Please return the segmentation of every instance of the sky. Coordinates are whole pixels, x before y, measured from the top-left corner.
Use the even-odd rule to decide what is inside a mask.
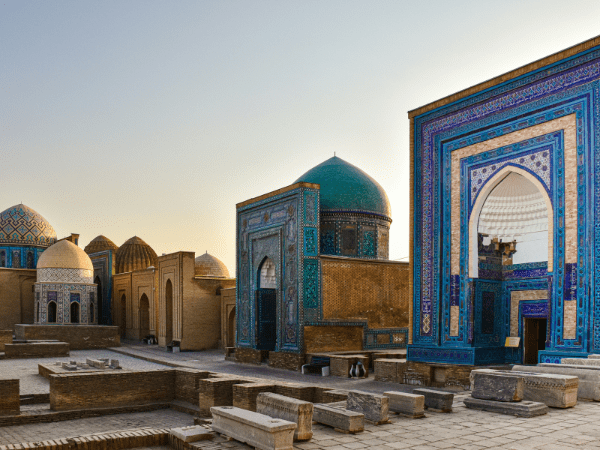
[[[288,185],[305,172],[335,154],[367,172],[383,186],[391,202],[390,259],[407,259],[409,251],[409,111],[596,36],[600,34],[600,1],[432,1],[117,1],[0,1],[0,211],[22,202],[46,217],[60,237],[79,232],[82,247],[100,233],[120,245],[135,234],[145,240],[159,255],[181,250],[212,253],[235,274],[235,204]]]

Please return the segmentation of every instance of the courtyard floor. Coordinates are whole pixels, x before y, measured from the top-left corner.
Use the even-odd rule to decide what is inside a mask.
[[[455,391],[454,413],[428,413],[423,419],[412,419],[391,415],[391,423],[379,426],[367,425],[364,433],[349,435],[339,433],[328,427],[313,425],[314,439],[304,443],[296,443],[295,448],[309,450],[324,449],[333,450],[362,449],[379,450],[402,449],[482,449],[491,448],[514,449],[576,449],[600,448],[600,403],[580,402],[576,407],[566,410],[551,409],[548,415],[527,419],[471,410],[464,407],[462,400],[468,393]],[[118,349],[120,354],[108,350],[86,351],[73,351],[70,358],[53,358],[18,360],[0,360],[0,378],[17,376],[21,379],[22,393],[48,393],[48,382],[37,374],[37,362],[63,361],[70,359],[80,360],[89,357],[106,357],[119,360],[123,367],[131,369],[153,369],[166,367],[159,364],[139,359],[140,357],[205,370],[271,379],[314,383],[345,389],[358,389],[376,392],[391,390],[411,391],[412,386],[375,382],[372,378],[358,381],[331,377],[304,376],[298,373],[261,366],[243,365],[225,361],[221,352],[213,351],[194,353],[167,353],[155,348],[126,344]],[[145,427],[166,428],[191,425],[193,421],[190,415],[167,409],[149,412],[115,415],[42,424],[0,427],[0,444],[34,442],[61,437],[65,438]],[[249,446],[217,436],[213,441],[208,441],[197,447],[208,449],[249,449]]]

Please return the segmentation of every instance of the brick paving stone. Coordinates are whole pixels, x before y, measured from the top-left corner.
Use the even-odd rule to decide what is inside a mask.
[[[0,427],[0,444],[11,444],[35,442],[63,438],[68,438],[97,433],[103,433],[147,427],[158,428],[169,428],[193,425],[193,417],[187,414],[168,409],[148,412],[113,415],[98,417],[57,422],[5,427]]]
[[[454,413],[448,414],[427,411],[427,417],[416,420],[393,415],[390,424],[378,426],[367,424],[363,433],[348,436],[323,425],[313,425],[314,435],[312,441],[295,443],[293,448],[304,450],[339,450],[366,449],[370,450],[433,449],[452,448],[470,450],[497,448],[518,450],[525,449],[577,449],[599,448],[600,428],[600,403],[582,402],[568,410],[551,409],[547,415],[526,419],[467,409],[462,402],[465,393],[455,395]],[[304,376],[298,373],[261,366],[238,364],[224,360],[222,353],[216,351],[170,354],[153,347],[126,345],[118,350],[128,352],[129,356],[106,350],[72,352],[72,359],[107,357],[119,360],[124,367],[141,370],[166,366],[138,359],[142,357],[166,363],[230,374],[260,377],[264,379],[311,383],[343,389],[358,389],[378,393],[390,390],[404,390],[410,392],[413,387],[367,380],[349,380],[341,378]],[[132,429],[148,426],[166,428],[191,424],[192,417],[169,409],[146,413],[128,414],[55,423],[0,428],[0,443],[32,442],[48,439],[124,429]],[[0,376],[17,375],[28,393],[47,392],[47,382],[37,375],[37,360],[0,361]],[[198,448],[209,450],[222,449],[251,449],[246,445],[218,435],[214,440],[202,443]],[[47,363],[53,359],[42,359]]]

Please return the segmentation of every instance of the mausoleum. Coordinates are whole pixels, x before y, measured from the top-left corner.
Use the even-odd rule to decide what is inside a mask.
[[[408,355],[409,361],[474,365],[512,362],[556,362],[565,356],[581,357],[600,352],[600,38],[596,38],[409,112],[411,135],[411,243],[410,274],[412,298],[412,323]]]
[[[96,286],[93,282],[93,265],[87,254],[76,245],[68,240],[61,240],[46,250],[39,259],[37,267],[37,281],[35,285],[35,324],[97,324],[98,317],[96,300],[97,296]]]
[[[339,158],[334,156],[305,173],[291,185],[237,204],[237,241],[236,360],[258,362],[267,354],[271,365],[296,368],[306,353],[404,347],[407,341],[408,311],[408,264],[388,260],[391,211],[387,195],[381,186],[362,170]]]

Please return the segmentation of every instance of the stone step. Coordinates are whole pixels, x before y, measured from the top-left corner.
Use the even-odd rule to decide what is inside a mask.
[[[258,395],[256,400],[257,412],[271,417],[285,420],[296,423],[297,427],[294,433],[294,440],[302,441],[311,439],[313,435],[312,429],[313,413],[313,405],[312,403],[276,394],[263,392]]]
[[[261,450],[293,450],[293,435],[296,428],[295,423],[280,419],[275,419],[265,415],[231,406],[210,407],[213,419],[212,428],[215,431],[247,444]]]
[[[472,397],[483,400],[490,400],[504,402],[518,402],[523,399],[524,383],[524,378],[497,373],[493,371],[473,370],[470,375],[472,386]]]
[[[543,363],[536,366],[527,366],[517,365],[513,367],[513,371],[524,371],[538,373],[559,374],[578,377],[578,386],[577,395],[578,399],[583,399],[587,400],[600,401],[600,367],[584,366],[570,365],[547,363]]]
[[[375,424],[389,423],[389,397],[382,395],[359,391],[349,391],[347,400],[346,409],[352,411],[364,414],[365,419]]]
[[[364,432],[364,414],[334,407],[327,404],[315,404],[313,412],[313,420],[318,423],[333,427],[333,428],[342,432],[353,433]]]
[[[454,399],[454,394],[452,393],[444,392],[431,389],[420,388],[413,390],[413,394],[420,395],[424,396],[424,404],[426,409],[436,410],[442,412],[452,412],[452,407]]]
[[[420,418],[425,416],[424,413],[425,397],[422,395],[391,391],[384,392],[384,396],[389,397],[389,410],[393,412],[413,418]]]
[[[464,399],[464,405],[468,408],[491,412],[529,418],[541,415],[548,413],[548,407],[543,403],[527,401],[514,402],[487,400],[470,397],[468,397]]]

